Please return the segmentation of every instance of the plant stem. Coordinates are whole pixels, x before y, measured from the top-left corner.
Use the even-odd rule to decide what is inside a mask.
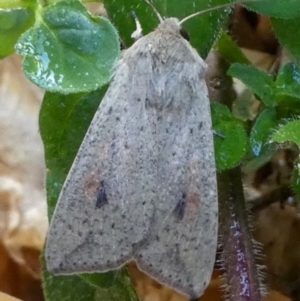
[[[227,300],[238,301],[258,301],[262,300],[260,289],[259,278],[254,254],[255,252],[253,247],[252,238],[248,224],[245,202],[243,193],[240,168],[236,168],[218,175],[219,191],[220,223],[219,232],[220,242],[223,249],[222,259],[226,280],[225,289]]]
[[[233,169],[218,174],[219,206],[219,241],[222,248],[221,261],[225,276],[225,296],[227,301],[262,301],[259,280],[260,279],[255,260],[255,254],[252,237],[249,228],[242,183],[242,176],[240,166]],[[232,79],[226,74],[228,67],[228,63],[219,55],[217,51],[213,51],[207,59],[207,63],[209,67],[206,77],[210,100],[219,102],[231,108],[232,102],[235,98],[235,93],[232,87]]]

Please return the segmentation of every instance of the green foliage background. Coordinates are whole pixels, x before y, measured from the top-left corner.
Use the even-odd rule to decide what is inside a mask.
[[[104,1],[111,23],[106,19],[91,15],[79,0],[46,1],[28,0],[1,0],[0,5],[0,57],[4,58],[15,51],[23,56],[23,69],[28,78],[47,91],[44,98],[40,116],[40,129],[45,148],[46,162],[49,172],[47,178],[48,209],[50,219],[62,185],[86,131],[112,77],[114,68],[120,56],[120,38],[127,47],[133,43],[130,36],[135,29],[135,24],[129,13],[134,10],[142,24],[144,35],[151,31],[157,26],[158,20],[149,6],[142,0],[126,0]],[[222,9],[191,19],[184,25],[191,37],[191,43],[204,59],[214,45],[231,65],[227,74],[243,82],[261,102],[261,109],[254,120],[243,118],[222,104],[212,104],[213,127],[216,131],[223,134],[226,138],[215,137],[216,162],[219,171],[227,170],[241,164],[253,164],[288,141],[300,145],[300,68],[298,62],[300,58],[300,6],[296,0],[273,0],[272,5],[266,0],[248,4],[249,8],[271,17],[272,26],[279,41],[294,57],[295,61],[282,67],[276,76],[272,76],[251,65],[228,35],[221,29],[225,27],[229,10]],[[44,291],[47,301],[67,300],[138,300],[125,269],[119,271],[102,274],[66,276],[55,277],[44,270]],[[162,16],[181,18],[208,7],[207,0],[153,0],[153,4]],[[294,191],[299,194],[299,172],[295,167],[294,180]],[[229,2],[226,0],[211,0],[209,6],[216,6]]]

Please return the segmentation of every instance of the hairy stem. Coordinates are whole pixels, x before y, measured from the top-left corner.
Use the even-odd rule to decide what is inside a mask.
[[[223,249],[222,260],[225,272],[226,282],[225,288],[227,300],[236,301],[258,301],[262,299],[260,291],[259,277],[255,262],[254,249],[252,241],[252,237],[249,229],[241,178],[240,168],[236,168],[218,175],[219,190],[220,224],[220,242]]]
[[[259,272],[255,263],[253,242],[248,223],[240,167],[237,167],[231,170],[218,174],[219,206],[219,241],[222,248],[221,261],[225,276],[225,296],[226,300],[235,301],[257,301],[262,300],[259,281]],[[228,106],[231,108],[232,102],[235,98],[235,93],[232,87],[232,79],[226,75],[228,67],[228,63],[222,59],[218,53],[214,50],[207,59],[208,69],[206,77],[207,84],[211,101],[216,101]]]

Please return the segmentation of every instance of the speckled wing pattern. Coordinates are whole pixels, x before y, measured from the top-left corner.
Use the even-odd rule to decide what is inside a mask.
[[[161,282],[193,298],[201,295],[209,282],[213,268],[217,242],[217,198],[213,140],[209,102],[204,78],[205,64],[190,44],[180,36],[176,19],[167,19],[158,29],[138,41],[126,51],[118,66],[113,80],[94,118],[71,169],[60,196],[47,239],[46,256],[48,270],[58,274],[104,271],[117,268],[134,258],[141,269]]]

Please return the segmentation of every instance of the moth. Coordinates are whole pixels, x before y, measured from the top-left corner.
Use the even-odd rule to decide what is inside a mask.
[[[206,65],[196,51],[181,35],[181,24],[177,18],[168,18],[161,21],[156,30],[138,40],[122,54],[112,81],[93,119],[62,189],[51,223],[46,244],[46,260],[48,270],[54,274],[93,273],[117,269],[134,259],[140,269],[164,284],[193,299],[202,295],[210,280],[216,255],[218,215],[216,174],[212,127],[207,87],[204,78]]]

